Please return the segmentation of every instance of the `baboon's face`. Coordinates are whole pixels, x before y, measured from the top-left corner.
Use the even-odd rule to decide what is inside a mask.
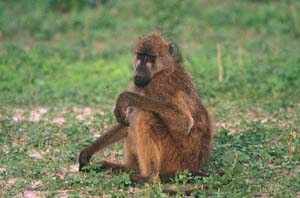
[[[143,87],[147,85],[150,81],[153,75],[154,65],[155,67],[156,56],[141,52],[137,52],[135,56],[134,66],[135,68],[134,77],[134,81],[135,85],[139,87]]]
[[[170,46],[163,37],[159,34],[154,33],[146,37],[140,39],[137,45],[133,63],[134,69],[134,82],[136,86],[140,87],[144,87],[150,82],[154,75],[160,71],[172,66],[172,60],[173,62],[172,56],[170,53]]]

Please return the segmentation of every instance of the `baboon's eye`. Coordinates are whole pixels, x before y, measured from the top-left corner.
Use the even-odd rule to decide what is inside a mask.
[[[156,56],[151,55],[144,53],[137,53],[136,56],[137,59],[140,60],[147,62],[149,62],[154,63],[156,58]]]
[[[146,58],[147,58],[147,62],[154,63],[155,63],[156,56],[151,55],[147,55]]]
[[[144,54],[142,53],[137,53],[136,56],[138,60],[142,60],[144,56]]]

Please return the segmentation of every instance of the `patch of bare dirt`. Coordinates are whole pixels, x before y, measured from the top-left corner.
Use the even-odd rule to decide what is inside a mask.
[[[36,150],[31,150],[28,152],[28,156],[32,158],[38,159],[39,160],[43,160],[44,159],[40,152]]]
[[[69,110],[63,108],[60,112],[49,113],[49,109],[51,108],[41,107],[36,107],[32,109],[21,108],[17,108],[13,110],[13,114],[11,118],[12,122],[16,124],[22,123],[24,121],[34,122],[38,122],[42,121],[49,122],[60,125],[65,124],[67,121],[67,117],[73,116],[79,121],[81,121],[88,125],[91,125],[94,120],[95,115],[104,115],[104,113],[101,109],[97,108],[87,107],[76,107],[76,106]],[[0,120],[5,118],[4,117],[1,113],[0,116]],[[51,115],[50,117],[48,116]],[[1,125],[0,128],[1,130]]]
[[[34,122],[39,122],[42,118],[43,115],[48,112],[47,108],[41,107],[39,107],[34,109],[30,112],[28,120]]]
[[[14,123],[19,123],[23,121],[24,120],[24,116],[23,113],[24,115],[24,110],[22,109],[16,109],[14,114],[12,118],[12,119]]]

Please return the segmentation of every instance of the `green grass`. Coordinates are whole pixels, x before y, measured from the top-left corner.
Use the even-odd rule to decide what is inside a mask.
[[[92,2],[55,0],[39,1],[11,1],[5,0],[0,2],[0,182],[0,197],[22,196],[32,194],[44,197],[68,195],[72,197],[88,196],[137,197],[169,197],[160,190],[169,185],[174,185],[179,188],[194,185],[206,185],[208,190],[198,191],[193,194],[210,197],[300,197],[300,117],[300,2],[296,0],[284,1],[225,0],[221,1],[137,1],[105,1],[97,7]],[[212,175],[206,178],[197,178],[193,184],[185,184],[190,175],[185,172],[178,175],[173,182],[166,184],[156,182],[141,186],[131,183],[127,173],[115,172],[90,173],[86,174],[76,172],[78,155],[81,149],[115,123],[112,111],[116,96],[126,89],[131,78],[132,68],[131,64],[133,49],[139,35],[144,35],[153,31],[161,31],[169,40],[177,42],[182,50],[187,68],[193,76],[202,99],[211,112],[217,126],[213,152],[205,170],[224,170],[225,176]],[[96,166],[103,157],[121,161],[123,144],[119,143],[108,148],[93,158],[92,165]],[[221,45],[221,54],[225,80],[218,82],[217,44]]]

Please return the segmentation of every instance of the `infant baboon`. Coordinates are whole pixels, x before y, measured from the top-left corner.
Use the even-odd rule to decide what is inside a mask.
[[[136,170],[139,174],[131,175],[131,179],[141,183],[145,182],[150,178],[158,177],[163,178],[174,176],[178,171],[188,170],[193,173],[197,174],[202,165],[207,162],[211,149],[213,132],[212,131],[211,120],[207,111],[199,97],[195,86],[191,78],[186,72],[176,45],[169,43],[158,33],[154,33],[144,37],[140,38],[136,47],[133,66],[134,66],[134,76],[133,81],[128,90],[120,94],[117,100],[114,113],[116,118],[119,123],[100,137],[94,142],[81,151],[79,158],[80,170],[86,165],[93,154],[99,150],[115,142],[125,138],[126,149],[125,154],[125,164],[119,164],[107,161],[102,161],[102,168],[124,169],[122,170],[132,169]]]

